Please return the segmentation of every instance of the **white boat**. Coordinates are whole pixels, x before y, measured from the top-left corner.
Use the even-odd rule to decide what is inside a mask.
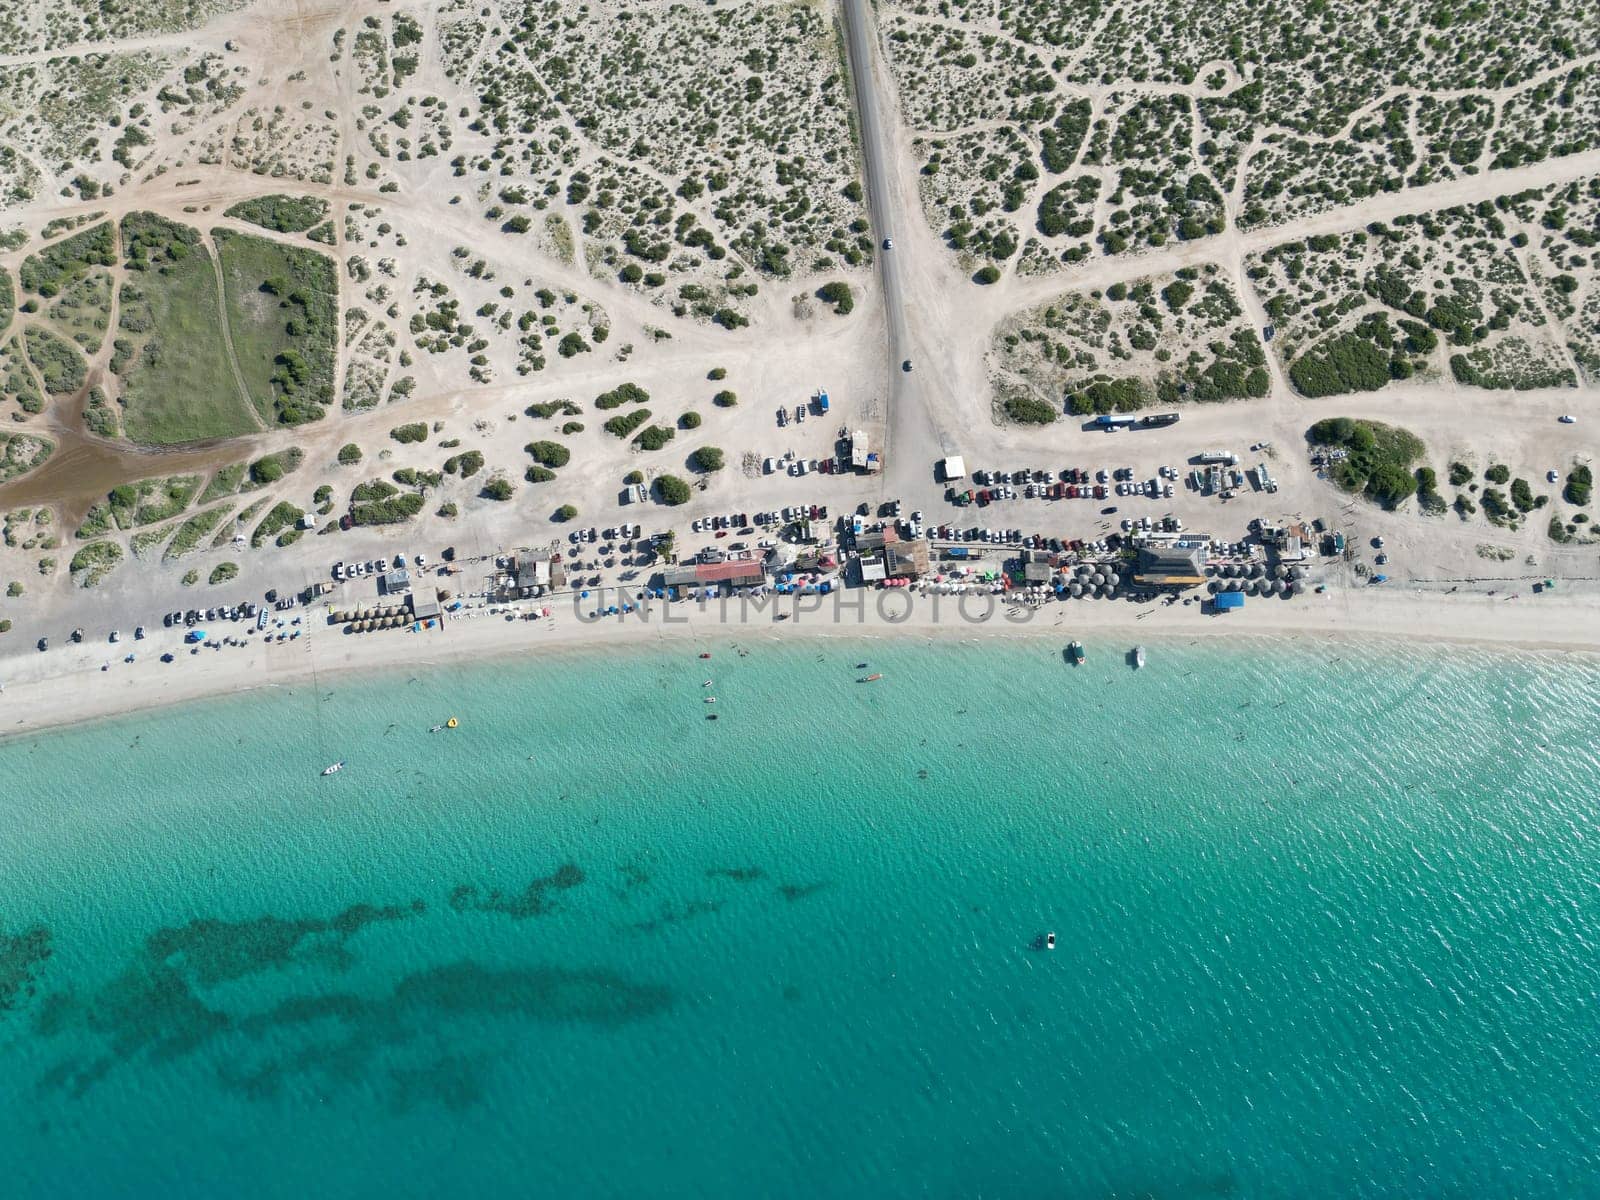
[[[1056,947],[1056,936],[1053,931],[1046,934],[1045,945],[1047,950],[1054,950]]]
[[[713,681],[708,679],[709,680],[703,681],[702,687],[709,687],[713,685]]]
[[[345,765],[345,761],[341,760],[333,763],[324,769],[321,773],[324,777],[332,775],[342,770]]]
[[[717,698],[713,696],[709,696],[704,698],[704,703],[713,704],[717,702]]]
[[[1135,646],[1132,653],[1133,657],[1133,664],[1136,669],[1142,669],[1146,663],[1146,654],[1143,646]]]

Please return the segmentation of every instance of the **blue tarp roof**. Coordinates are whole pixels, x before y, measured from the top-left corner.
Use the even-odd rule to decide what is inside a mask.
[[[1234,592],[1223,592],[1217,594],[1214,599],[1214,609],[1221,611],[1243,608],[1245,600],[1244,594]]]

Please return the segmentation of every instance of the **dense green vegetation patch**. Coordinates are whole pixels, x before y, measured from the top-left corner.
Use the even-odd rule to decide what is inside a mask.
[[[293,426],[322,418],[334,395],[334,356],[338,315],[337,288],[333,260],[308,248],[288,246],[257,237],[220,230],[215,235],[220,251],[230,334],[240,371],[262,420]]]
[[[313,197],[294,197],[278,194],[247,199],[227,209],[224,215],[279,232],[305,232],[326,219],[328,210],[327,201]]]
[[[24,291],[35,293],[46,298],[53,297],[75,280],[85,275],[95,266],[109,267],[115,264],[114,242],[111,223],[107,221],[57,242],[25,258],[19,270],[19,281]]]
[[[175,444],[243,434],[258,428],[238,387],[226,346],[214,265],[197,232],[149,213],[131,213],[122,220],[122,236],[129,277],[122,287],[116,349],[111,368],[123,377],[123,427],[130,440],[153,444]]]
[[[1362,491],[1386,508],[1393,508],[1417,492],[1418,480],[1410,468],[1424,453],[1423,442],[1407,430],[1375,421],[1338,417],[1319,421],[1309,429],[1307,437],[1313,444],[1345,451],[1329,469],[1330,477],[1340,486],[1351,491]]]
[[[17,477],[42,465],[54,450],[53,443],[47,439],[33,434],[11,433],[0,432],[0,483]]]
[[[43,329],[29,327],[24,334],[28,357],[38,371],[46,392],[54,395],[74,392],[83,387],[86,380],[87,365],[78,349],[71,343]]]

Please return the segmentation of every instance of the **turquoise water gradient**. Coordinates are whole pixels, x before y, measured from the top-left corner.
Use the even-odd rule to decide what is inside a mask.
[[[1600,1195],[1600,675],[1586,661],[1441,651],[1151,643],[1149,668],[1134,674],[1107,643],[1074,671],[1049,643],[929,645],[714,641],[709,663],[682,649],[618,652],[320,682],[0,744],[0,1171],[9,1200],[67,1197],[542,1196],[615,1197],[1567,1197]],[[1053,954],[1029,947],[1045,929],[1059,935]],[[885,679],[856,684],[862,658]]]

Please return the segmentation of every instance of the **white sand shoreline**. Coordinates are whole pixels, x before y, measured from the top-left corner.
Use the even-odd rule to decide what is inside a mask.
[[[569,603],[551,603],[553,618],[515,621],[479,609],[473,618],[452,618],[441,632],[416,634],[398,631],[353,635],[323,624],[322,611],[304,615],[310,633],[298,641],[187,653],[180,630],[156,630],[146,641],[116,645],[78,645],[0,661],[0,739],[324,676],[416,668],[440,668],[502,657],[670,642],[698,652],[739,637],[872,639],[884,637],[1037,638],[1115,638],[1129,646],[1145,638],[1233,639],[1266,637],[1308,642],[1372,638],[1482,648],[1499,652],[1556,651],[1590,655],[1600,651],[1600,605],[1591,598],[1521,595],[1517,598],[1370,590],[1303,596],[1291,601],[1254,601],[1242,612],[1217,617],[1192,606],[1079,601],[1048,604],[1021,622],[973,597],[962,612],[953,598],[867,592],[845,592],[837,609],[829,597],[785,598],[783,608],[743,609],[733,601],[701,607],[679,603],[649,615],[584,621]],[[169,665],[158,660],[168,650],[178,657]],[[121,660],[130,649],[138,655],[131,665]]]

